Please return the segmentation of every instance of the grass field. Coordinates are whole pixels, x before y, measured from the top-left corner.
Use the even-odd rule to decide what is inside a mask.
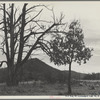
[[[34,95],[32,96],[37,95],[67,95],[67,85],[65,84],[58,84],[60,83],[52,84],[46,84],[48,83],[40,84],[33,84],[31,81],[30,83],[26,83],[22,84],[22,82],[19,86],[15,87],[8,87],[4,84],[0,84],[0,93],[1,97],[3,95],[22,95],[20,96],[25,95]],[[88,85],[85,85],[81,86],[78,84],[76,84],[72,85],[72,95],[100,95],[100,88],[99,86],[92,89],[89,85],[93,85],[95,83],[88,83]]]

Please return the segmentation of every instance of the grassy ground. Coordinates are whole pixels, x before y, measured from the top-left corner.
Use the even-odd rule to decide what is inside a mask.
[[[53,84],[45,84],[47,83],[43,84],[34,84],[30,83],[32,84],[20,84],[19,86],[15,87],[8,87],[4,84],[1,84],[0,87],[0,95],[22,95],[20,96],[25,95],[35,95],[33,96],[38,95],[67,95],[67,85],[63,84],[57,84],[59,83]],[[81,86],[77,84],[76,85],[72,85],[72,91],[73,95],[100,95],[100,87],[95,87],[95,89],[90,89],[90,87],[85,85],[83,86]]]

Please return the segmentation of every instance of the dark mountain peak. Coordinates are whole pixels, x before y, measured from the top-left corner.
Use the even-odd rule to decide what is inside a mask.
[[[37,58],[32,58],[34,59],[29,59],[23,66],[22,78],[21,81],[25,81],[36,80],[41,80],[51,82],[57,82],[57,81],[61,82],[65,82],[67,80],[68,76],[68,71],[63,71],[56,69],[49,65]],[[6,79],[7,74],[6,71],[7,68],[3,68],[5,69],[0,69],[0,82],[4,82]],[[80,72],[80,74],[76,72],[73,72],[72,70],[72,78],[77,79],[81,74]]]
[[[52,70],[53,72],[53,70],[57,71],[61,71],[57,69],[52,67],[52,66],[49,65],[37,58],[31,58],[33,59],[29,59],[24,66],[26,65],[26,64],[31,66],[32,67],[37,67],[41,69],[41,70]],[[44,69],[42,69],[42,68],[43,68]]]
[[[33,58],[28,60],[38,61],[43,62],[39,59],[37,58]]]

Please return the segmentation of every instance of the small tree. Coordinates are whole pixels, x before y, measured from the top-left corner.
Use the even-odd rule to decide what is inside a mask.
[[[82,29],[81,30],[80,23],[77,21],[73,21],[69,26],[69,27],[68,31],[58,31],[58,33],[64,33],[61,35],[59,34],[55,36],[54,34],[54,40],[53,38],[50,44],[51,51],[50,56],[50,60],[56,64],[59,65],[64,65],[68,64],[69,65],[69,69],[68,84],[68,94],[71,94],[72,93],[71,88],[71,68],[72,62],[76,62],[80,65],[83,60],[83,64],[84,63],[88,62],[86,61],[89,60],[92,55],[91,54],[92,49],[87,48],[85,45],[84,41],[84,37]]]

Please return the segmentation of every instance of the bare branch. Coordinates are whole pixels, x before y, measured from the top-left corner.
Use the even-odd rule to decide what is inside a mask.
[[[52,12],[53,16],[52,17],[55,23],[56,21],[56,20],[53,8],[52,7]]]
[[[42,42],[39,42],[41,46],[41,48],[49,57],[51,55],[51,51],[49,47],[47,46],[48,45]]]
[[[4,15],[4,20],[3,18],[4,24],[4,30],[5,36],[6,48],[7,55],[5,56],[7,56],[7,60],[9,60],[9,48],[7,36],[7,32],[6,21],[6,13],[5,8],[5,4],[3,4],[4,12],[3,11]]]
[[[29,11],[37,7],[44,6],[42,5],[35,5],[37,6],[33,6],[27,9],[26,12],[27,14],[28,12]]]
[[[1,62],[0,67],[2,67],[3,63],[6,63],[7,65],[7,61],[0,61]]]
[[[25,21],[26,9],[27,4],[24,4],[23,9],[22,16],[23,14],[22,18],[22,22],[20,36],[20,40],[19,51],[17,63],[19,63],[21,61],[22,57],[23,50],[24,44],[24,37],[23,39],[24,35],[24,31],[25,25]]]
[[[3,8],[0,8],[0,10],[3,10],[10,18],[10,14]]]
[[[37,44],[38,44],[40,39],[49,31],[55,26],[60,25],[58,24],[53,23],[55,24],[51,25],[51,27],[49,27],[46,31],[42,32],[44,33],[42,34],[38,37],[36,41],[32,47],[29,51],[26,56],[21,63],[22,65],[25,61],[26,63],[27,58],[28,59],[32,52],[35,48]]]
[[[37,13],[39,14],[37,14],[30,20],[25,23],[25,24],[29,24],[28,23],[33,21],[42,11],[44,9],[42,9]]]
[[[18,46],[18,44],[17,44],[14,51],[16,53]]]
[[[8,54],[4,51],[4,47],[2,48],[0,48],[1,49],[3,54],[7,55]]]
[[[18,10],[16,7],[14,14],[14,22],[16,22],[16,14]]]

